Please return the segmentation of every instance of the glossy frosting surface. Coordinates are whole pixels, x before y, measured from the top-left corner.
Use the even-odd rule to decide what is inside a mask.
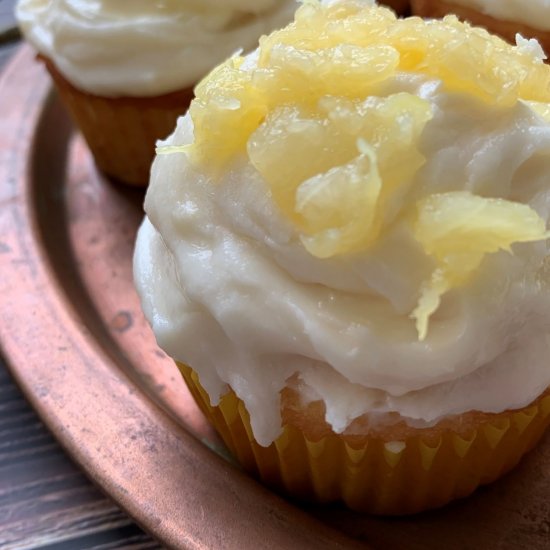
[[[550,30],[550,0],[452,0],[452,3],[469,7],[499,19],[519,22],[531,26],[532,28],[546,31]]]

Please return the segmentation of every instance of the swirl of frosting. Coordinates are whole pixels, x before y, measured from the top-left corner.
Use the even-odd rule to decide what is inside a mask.
[[[291,19],[296,7],[294,0],[153,0],[19,0],[16,10],[17,19],[24,35],[41,54],[51,59],[63,75],[75,86],[90,93],[108,96],[155,96],[192,86],[218,63],[239,49],[252,49],[261,35],[285,24]]]
[[[135,278],[145,311],[160,344],[170,355],[195,369],[214,404],[229,385],[246,404],[256,439],[267,446],[280,432],[279,392],[296,374],[310,391],[303,398],[324,400],[327,419],[336,432],[344,431],[357,416],[396,413],[412,425],[428,426],[447,416],[473,410],[496,412],[527,405],[550,385],[550,370],[544,360],[550,348],[550,292],[546,226],[550,216],[550,125],[548,119],[550,69],[543,64],[535,43],[521,42],[517,48],[450,18],[442,22],[424,22],[419,19],[397,20],[391,11],[355,1],[309,2],[298,11],[295,23],[263,40],[259,50],[243,59],[234,58],[214,71],[197,89],[197,99],[172,136],[159,147],[146,200],[147,217],[139,233],[135,256]],[[479,66],[487,67],[487,78],[479,79]]]
[[[498,19],[517,22],[525,24],[535,29],[546,31],[550,30],[550,1],[545,0],[452,0],[452,3],[475,9],[482,13],[492,16]]]

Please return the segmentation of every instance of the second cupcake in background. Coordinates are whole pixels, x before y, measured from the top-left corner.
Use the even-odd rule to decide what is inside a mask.
[[[527,38],[536,38],[547,53],[550,49],[550,3],[546,0],[411,0],[413,14],[431,18],[439,18],[449,14],[455,14],[460,18],[473,24],[485,27],[490,31],[499,35],[511,43],[515,45],[515,38],[518,33]]]
[[[240,49],[252,49],[260,36],[286,24],[291,19],[296,7],[295,0],[170,0],[160,2],[145,0],[120,1],[114,0],[19,0],[16,10],[19,25],[25,37],[36,49],[54,79],[58,92],[84,136],[100,169],[113,178],[134,185],[147,185],[156,139],[164,138],[173,130],[177,117],[186,111],[193,96],[193,86],[216,65]]]

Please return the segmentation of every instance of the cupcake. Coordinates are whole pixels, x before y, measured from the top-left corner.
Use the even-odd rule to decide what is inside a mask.
[[[285,24],[291,19],[296,6],[294,0],[200,0],[171,0],[160,2],[137,0],[126,2],[103,0],[84,2],[77,0],[18,0],[16,14],[23,34],[39,53],[55,82],[58,92],[84,136],[100,169],[110,176],[130,184],[143,185],[147,183],[156,140],[167,136],[173,130],[177,117],[186,111],[193,96],[193,86],[217,64],[241,48],[252,49],[261,35]]]
[[[518,33],[525,37],[537,39],[545,52],[550,51],[550,4],[545,0],[411,0],[412,9],[413,13],[424,17],[437,18],[450,14],[455,14],[463,20],[486,28],[490,31],[499,35],[511,43],[515,45],[515,38]]]
[[[352,509],[380,514],[405,514],[436,507],[468,494],[511,469],[539,439],[550,421],[550,277],[546,227],[550,214],[550,70],[536,41],[521,40],[516,47],[450,16],[442,20],[398,19],[391,10],[355,0],[303,3],[291,25],[262,39],[255,53],[234,57],[217,68],[198,86],[188,114],[179,119],[175,132],[158,146],[134,257],[134,274],[143,309],[161,347],[175,359],[195,399],[244,468],[270,486],[299,498],[321,502],[342,501]]]

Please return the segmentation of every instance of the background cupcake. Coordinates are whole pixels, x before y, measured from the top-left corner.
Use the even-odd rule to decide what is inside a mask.
[[[110,176],[131,184],[143,185],[147,183],[156,140],[167,136],[173,129],[177,116],[185,112],[193,95],[193,87],[211,68],[241,48],[251,49],[261,35],[287,23],[295,10],[295,0],[201,0],[133,1],[98,0],[83,2],[76,0],[20,0],[15,11],[23,33],[38,51],[55,81],[58,91],[84,135],[99,167]]]
[[[410,0],[380,0],[380,5],[386,5],[390,7],[395,10],[398,15],[402,15],[408,12],[410,5]]]
[[[413,14],[428,17],[438,18],[450,14],[457,14],[461,19],[478,26],[482,26],[504,38],[511,43],[515,44],[516,34],[519,33],[526,38],[535,38],[539,41],[545,52],[550,51],[550,4],[545,0],[411,0]]]
[[[296,14],[296,23],[263,39],[257,52],[227,61],[199,85],[188,115],[179,119],[175,132],[159,149],[145,203],[146,217],[138,236],[133,270],[145,313],[160,344],[177,362],[195,398],[241,463],[265,482],[298,497],[324,501],[341,500],[356,510],[399,515],[439,506],[503,475],[536,443],[550,421],[550,368],[550,291],[546,226],[550,217],[550,123],[544,117],[550,101],[550,71],[536,42],[522,42],[518,48],[457,20],[397,19],[391,10],[352,0],[305,3]]]

